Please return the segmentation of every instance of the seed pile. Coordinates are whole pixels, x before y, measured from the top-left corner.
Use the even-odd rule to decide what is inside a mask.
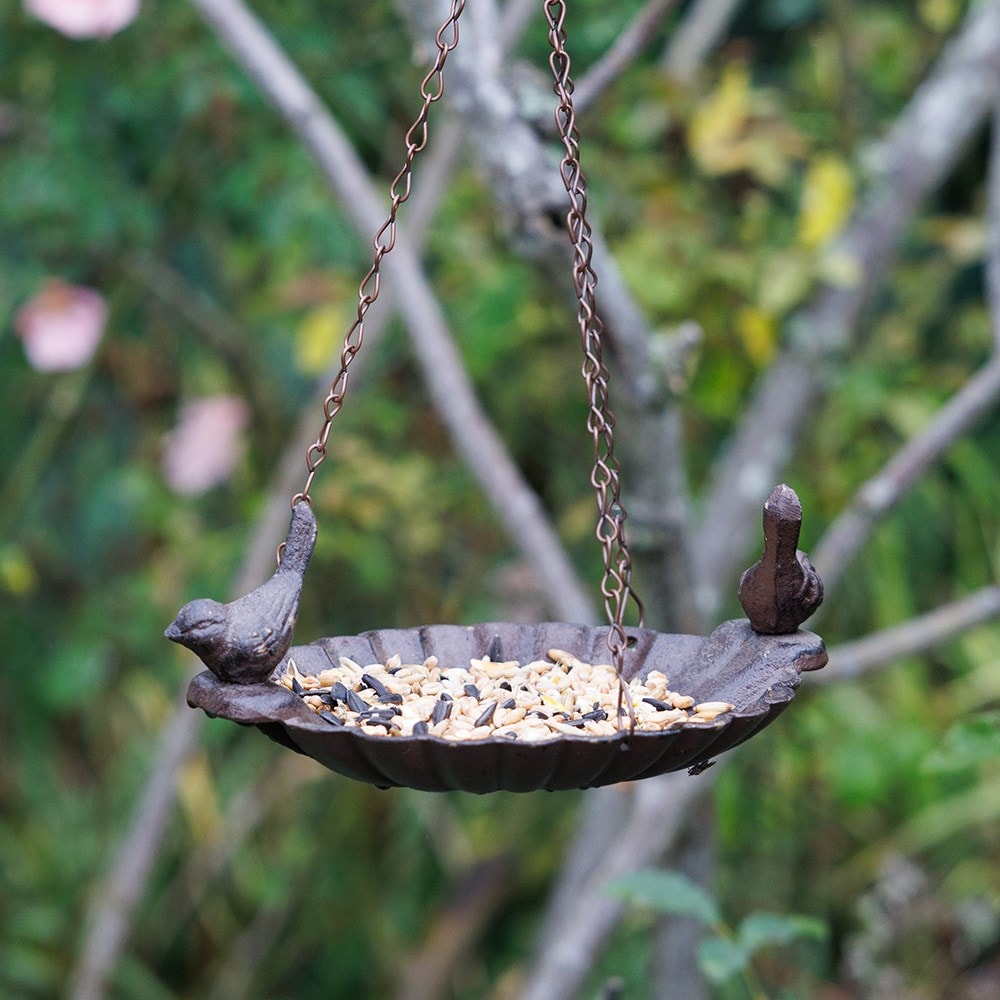
[[[471,740],[495,737],[536,741],[565,737],[613,736],[619,729],[614,720],[619,710],[619,683],[612,665],[591,665],[560,649],[549,649],[547,658],[522,665],[516,661],[494,661],[488,656],[470,661],[469,667],[442,667],[433,655],[422,663],[403,664],[398,654],[383,663],[363,666],[347,657],[340,657],[340,667],[327,669],[316,675],[302,675],[291,658],[279,683],[299,695],[320,717],[333,726],[352,725],[373,736],[435,736],[450,740]],[[670,691],[666,675],[653,669],[643,681],[633,680],[624,688],[631,699],[638,731],[661,731],[693,723],[709,723],[734,707],[725,701],[695,704],[693,698]],[[622,706],[622,730],[628,727],[627,707]]]

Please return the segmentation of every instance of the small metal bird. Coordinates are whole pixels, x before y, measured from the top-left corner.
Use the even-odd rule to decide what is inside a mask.
[[[764,551],[758,562],[744,572],[740,580],[738,596],[752,628],[756,633],[778,635],[792,633],[819,607],[823,597],[823,583],[805,553],[797,549],[802,517],[801,504],[795,492],[786,485],[779,485],[772,491],[763,507]]]
[[[197,599],[185,605],[164,633],[165,637],[191,649],[220,680],[238,684],[250,684],[265,681],[290,648],[304,575],[314,547],[317,533],[316,520],[309,503],[303,501],[294,506],[288,535],[278,568],[269,580],[248,594],[226,605],[210,599]]]

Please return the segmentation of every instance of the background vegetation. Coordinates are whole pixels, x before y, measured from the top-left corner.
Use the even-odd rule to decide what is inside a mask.
[[[228,593],[304,412],[318,426],[315,384],[337,350],[369,252],[308,154],[194,8],[182,2],[145,3],[136,22],[107,39],[73,40],[0,0],[0,634],[4,638],[0,814],[0,995],[47,998],[71,989],[93,922],[176,713],[193,662],[160,637],[178,607],[192,596]],[[680,4],[581,119],[594,213],[650,329],[653,357],[675,357],[681,324],[696,322],[702,333],[672,375],[694,510],[704,503],[715,465],[758,379],[793,336],[788,324],[823,290],[864,279],[838,242],[879,166],[880,143],[969,14],[961,0],[758,0],[741,5],[695,75],[683,82],[665,72],[662,51],[699,4]],[[176,798],[149,870],[141,873],[108,997],[516,997],[531,975],[546,903],[580,819],[581,794],[433,795],[355,785],[236,727],[215,720],[201,725],[176,779]],[[810,915],[826,932],[757,952],[755,979],[718,977],[717,996],[972,998],[1000,995],[1000,774],[996,766],[1000,639],[991,625],[969,628],[916,655],[889,656],[858,680],[806,684],[792,711],[716,769],[711,810],[695,814],[716,843],[709,889],[729,929],[756,912]],[[300,641],[380,626],[550,616],[551,605],[455,448],[397,319],[371,347],[314,490],[321,531],[297,634]],[[987,300],[989,133],[982,126],[914,220],[862,320],[863,336],[835,352],[830,379],[782,476],[799,491],[806,513],[803,547],[812,548],[852,497],[994,354],[996,325]],[[577,334],[569,302],[544,269],[509,245],[506,219],[472,156],[455,171],[428,233],[424,262],[480,398],[586,581],[597,581]],[[1000,425],[990,409],[913,483],[850,566],[821,621],[829,646],[844,643],[993,586],[1000,550]],[[422,72],[407,27],[391,4],[258,0],[253,7],[323,99],[380,187],[395,173]],[[93,360],[70,372],[37,371],[17,334],[17,313],[52,278],[100,291],[110,312]],[[244,399],[250,414],[230,477],[206,490],[178,492],[164,472],[164,444],[187,402],[224,393]],[[582,972],[586,997],[617,975],[627,997],[676,996],[655,964],[660,942],[650,909],[635,904],[616,925],[604,957]],[[643,4],[573,3],[570,44],[579,74],[596,63]],[[536,15],[514,55],[544,71],[547,39]],[[738,613],[733,575],[715,621]],[[733,535],[742,567],[759,545]],[[523,101],[549,99],[529,74]],[[678,844],[659,865],[680,866]],[[616,792],[624,815],[634,791]]]

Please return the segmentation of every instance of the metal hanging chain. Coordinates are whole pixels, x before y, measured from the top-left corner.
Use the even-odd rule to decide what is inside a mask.
[[[631,559],[624,534],[626,512],[620,497],[620,464],[614,452],[614,417],[609,407],[608,390],[609,372],[602,359],[604,327],[596,308],[595,289],[597,278],[592,266],[592,230],[586,218],[586,181],[580,165],[579,133],[577,129],[572,97],[574,85],[570,75],[570,59],[565,47],[566,0],[544,0],[552,51],[549,60],[559,103],[555,115],[558,132],[565,151],[560,170],[570,201],[567,226],[574,250],[573,281],[579,303],[578,315],[584,358],[582,372],[588,392],[589,408],[587,427],[593,436],[595,461],[590,481],[596,492],[598,518],[595,533],[602,546],[605,570],[601,589],[610,626],[607,640],[613,663],[621,679],[627,639],[623,625],[624,613],[629,596],[636,602],[642,617],[642,604],[631,586]],[[630,721],[635,724],[630,698],[628,704]]]
[[[388,217],[373,239],[374,254],[372,266],[359,285],[356,318],[346,334],[340,358],[340,368],[333,380],[323,405],[324,421],[318,437],[306,452],[307,474],[303,489],[292,498],[291,507],[302,501],[311,503],[310,490],[318,468],[325,459],[332,421],[342,407],[348,386],[349,366],[363,344],[365,315],[380,293],[382,260],[395,246],[397,231],[396,218],[399,208],[410,197],[413,165],[416,157],[427,145],[429,108],[444,94],[443,70],[449,53],[456,47],[459,37],[458,21],[467,0],[452,0],[450,14],[434,36],[437,54],[434,64],[421,83],[420,91],[423,101],[420,111],[405,136],[406,152],[403,166],[389,186],[391,201]]]

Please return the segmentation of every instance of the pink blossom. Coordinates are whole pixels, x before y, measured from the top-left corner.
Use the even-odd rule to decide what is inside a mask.
[[[139,10],[139,0],[24,0],[25,9],[40,20],[66,35],[76,39],[110,36],[135,20]]]
[[[170,489],[181,495],[196,496],[227,480],[232,473],[243,451],[242,431],[249,420],[249,410],[244,401],[235,396],[219,395],[194,400],[183,405],[176,428],[167,435],[163,459],[164,474]]]
[[[27,359],[36,370],[46,372],[67,371],[81,367],[90,360],[102,337],[108,314],[106,303],[100,294],[89,288],[70,285],[60,279],[50,279],[37,294],[20,308],[14,319],[15,329],[22,338]]]

